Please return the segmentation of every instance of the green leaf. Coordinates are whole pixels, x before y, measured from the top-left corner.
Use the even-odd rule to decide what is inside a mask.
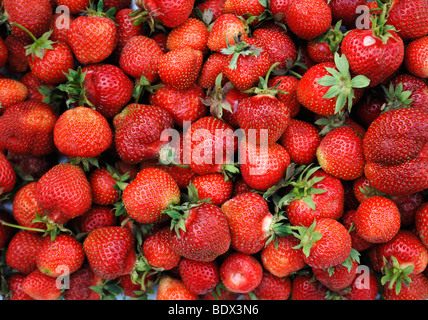
[[[351,86],[354,88],[364,88],[370,85],[370,79],[363,75],[358,75],[351,79]]]
[[[333,76],[327,75],[317,81],[318,84],[324,86],[332,86],[337,84],[337,80]]]

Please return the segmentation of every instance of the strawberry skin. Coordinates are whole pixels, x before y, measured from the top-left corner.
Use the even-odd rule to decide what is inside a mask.
[[[0,195],[11,191],[14,187],[16,183],[16,178],[17,180],[16,174],[12,165],[3,153],[0,153],[0,166],[1,170],[0,179]]]
[[[328,289],[322,284],[318,281],[313,281],[312,275],[308,274],[298,274],[292,283],[291,299],[296,301],[301,300],[327,300],[326,296]]]
[[[205,262],[200,262],[184,258],[180,260],[179,267],[179,271],[181,279],[189,291],[195,294],[200,295],[205,294],[216,287],[220,280],[219,267],[217,261]]]
[[[143,2],[146,10],[156,18],[160,20],[163,25],[168,28],[173,28],[177,27],[186,21],[189,17],[191,15],[195,0],[147,0]]]
[[[36,269],[31,274],[27,275],[22,284],[23,291],[34,299],[37,300],[58,300],[61,295],[61,289],[57,285],[57,279],[49,276]]]
[[[36,217],[36,213],[42,216],[44,213],[43,209],[37,202],[35,194],[36,192],[36,187],[38,182],[34,181],[27,184],[18,190],[13,200],[13,215],[16,221],[21,226],[34,228],[45,229],[46,225],[40,222],[32,222]]]
[[[220,52],[222,49],[227,48],[227,42],[231,45],[236,44],[234,39],[240,32],[242,35],[242,40],[247,40],[248,36],[246,33],[244,23],[236,15],[232,14],[224,13],[219,16],[215,21],[212,27],[209,35],[207,44],[210,50],[216,52]]]
[[[100,295],[89,287],[101,285],[102,281],[91,269],[88,264],[84,264],[81,268],[70,275],[69,289],[66,290],[63,296],[64,300],[100,300]]]
[[[417,210],[415,217],[415,225],[418,233],[421,240],[427,247],[428,241],[428,203],[424,202],[426,203],[421,204]]]
[[[158,290],[157,291],[156,300],[198,300],[198,296],[195,294],[190,292],[181,280],[172,277],[168,275],[164,275],[159,282]]]
[[[112,226],[116,225],[117,219],[114,213],[112,208],[109,206],[102,206],[93,204],[90,209],[81,216],[77,217],[75,221],[79,231],[83,233],[88,233],[95,229],[108,226]]]
[[[7,283],[7,284],[9,291],[7,299],[12,301],[16,300],[20,301],[29,300],[34,300],[34,299],[25,293],[22,288],[22,284],[26,276],[20,273],[15,273],[8,278]]]
[[[0,88],[2,89],[0,95],[0,101],[1,105],[0,109],[0,113],[2,113],[6,110],[11,106],[20,102],[26,100],[29,94],[29,90],[25,84],[19,81],[13,79],[3,78],[0,81]]]
[[[426,62],[428,55],[428,35],[423,37],[412,41],[406,46],[405,50],[404,63],[409,73],[417,77],[424,78],[428,78],[428,67]]]

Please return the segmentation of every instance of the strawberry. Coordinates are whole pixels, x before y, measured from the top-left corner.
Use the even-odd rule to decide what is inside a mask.
[[[347,229],[351,236],[352,242],[352,248],[358,251],[359,252],[361,252],[374,246],[376,244],[369,242],[361,237],[356,231],[355,226],[355,222],[354,224],[356,214],[356,210],[351,209],[346,211],[345,211],[343,215],[340,220],[340,221],[345,227]]]
[[[273,216],[269,211],[268,203],[263,197],[258,194],[253,192],[249,192],[237,196],[226,201],[221,207],[222,210],[226,216],[229,225],[231,237],[231,247],[235,250],[247,254],[253,254],[259,252],[265,245],[270,235]]]
[[[291,285],[292,281],[291,281],[290,277],[277,277],[264,270],[262,279],[257,288],[255,288],[252,292],[258,299],[263,300],[286,300],[290,297],[291,293]]]
[[[273,275],[282,278],[286,277],[302,269],[306,266],[302,250],[293,248],[299,245],[299,240],[294,235],[290,234],[291,235],[282,236],[278,237],[276,242],[274,241],[269,242],[261,251],[260,255],[262,264],[264,268]]]
[[[120,68],[114,65],[99,63],[86,66],[83,68],[78,67],[77,70],[70,70],[67,76],[68,81],[58,87],[62,91],[66,92],[68,96],[67,105],[82,106],[90,106],[103,115],[107,119],[113,118],[116,115],[126,106],[131,99],[133,91],[134,84]]]
[[[159,59],[158,68],[159,77],[163,83],[177,89],[184,90],[189,88],[194,84],[195,84],[202,66],[203,60],[203,53],[199,50],[194,49],[188,46],[169,51],[166,53]]]
[[[371,123],[380,115],[382,106],[384,105],[385,101],[384,95],[377,90],[374,89],[370,89],[365,92],[363,96],[356,104],[353,108],[351,112],[353,117],[366,129],[368,128]]]
[[[424,245],[428,247],[427,245],[428,241],[428,226],[427,222],[428,216],[428,204],[425,202],[419,206],[415,215],[415,226],[421,240],[424,244]]]
[[[244,22],[235,15],[234,14],[224,13],[219,16],[214,22],[209,35],[207,45],[210,50],[216,52],[221,52],[221,50],[226,48],[230,45],[236,45],[236,40],[238,39],[238,35],[240,35],[240,40],[245,41],[248,39]]]
[[[123,294],[128,297],[140,299],[146,299],[145,290],[154,286],[154,275],[150,274],[146,276],[145,281],[143,285],[133,280],[131,275],[129,274],[118,277],[119,282],[118,285],[123,291]]]
[[[0,41],[0,67],[4,67],[6,65],[8,58],[9,54],[8,49],[6,45],[5,40],[2,38]]]
[[[351,127],[344,126],[332,130],[323,137],[317,149],[316,153],[318,162],[324,171],[342,180],[354,180],[363,175],[365,162],[363,148],[363,138],[356,133]]]
[[[383,12],[372,27],[372,29],[351,29],[344,37],[341,44],[341,52],[348,58],[350,71],[354,74],[359,75],[363,75],[370,79],[369,87],[373,87],[379,84],[393,74],[399,67],[402,63],[404,58],[404,46],[403,41],[399,35],[388,25],[385,17],[388,6],[383,6]]]
[[[298,231],[293,234],[302,241],[296,248],[301,248],[304,254],[304,261],[313,268],[330,268],[342,263],[348,258],[351,252],[352,244],[351,238],[346,228],[339,221],[329,218],[320,218],[312,223],[310,227],[292,227]]]
[[[38,78],[30,71],[29,71],[22,75],[21,79],[20,80],[27,88],[28,89],[28,93],[27,100],[35,100],[42,101],[42,103],[44,99],[48,98],[48,95],[43,92],[45,91],[47,87],[49,90],[54,90],[55,86],[56,85],[48,84]],[[39,92],[42,91],[43,93]]]
[[[91,187],[93,203],[99,205],[104,206],[113,205],[120,200],[120,192],[121,191],[117,190],[116,184],[124,181],[127,176],[119,177],[114,170],[109,166],[106,167],[102,166],[103,167],[95,168],[89,175],[88,180]]]
[[[67,42],[73,52],[75,57],[80,63],[85,65],[98,63],[104,61],[112,54],[116,47],[118,40],[118,34],[116,24],[111,18],[115,10],[109,10],[103,13],[101,1],[96,8],[92,5],[86,10],[84,15],[80,15],[71,23],[70,28],[67,34]]]
[[[208,48],[207,44],[208,40],[209,32],[204,22],[198,19],[194,18],[189,18],[184,22],[175,28],[174,28],[168,33],[166,45],[168,50],[174,50],[179,49],[185,47],[189,47],[193,49],[198,50],[205,54],[208,52]]]
[[[307,50],[310,57],[313,61],[317,63],[330,62],[334,62],[334,57],[335,53],[339,51],[340,43],[343,38],[343,34],[340,29],[341,25],[341,21],[330,27],[325,33],[318,37],[307,42]]]
[[[383,298],[386,300],[426,300],[428,297],[428,278],[422,274],[410,274],[409,277],[410,283],[406,286],[402,286],[400,291],[397,294],[396,288],[389,286],[389,283],[386,283],[383,287]]]
[[[66,163],[61,163],[54,166],[39,179],[36,189],[36,197],[37,201],[44,211],[46,216],[58,224],[63,224],[76,217],[83,215],[86,211],[90,209],[92,202],[92,195],[89,183],[83,170],[78,166]]]
[[[37,268],[37,251],[39,250],[40,246],[44,239],[39,233],[30,232],[25,230],[20,230],[14,235],[10,241],[5,255],[5,259],[8,266],[17,271],[25,275],[29,274]]]
[[[130,8],[132,4],[132,1],[130,0],[103,0],[104,5],[105,9],[110,10],[108,9],[115,8],[117,12],[125,8]]]
[[[230,291],[238,293],[247,293],[257,288],[263,277],[263,268],[261,264],[254,256],[238,252],[234,252],[227,256],[220,266],[220,278],[224,286]]]
[[[45,224],[38,222],[33,222],[34,219],[36,219],[36,214],[41,215],[41,217],[44,213],[43,208],[37,203],[36,196],[36,192],[37,182],[33,181],[23,186],[18,190],[13,199],[13,215],[17,223],[22,226],[26,227],[42,229],[46,228]]]
[[[357,234],[364,239],[372,243],[383,243],[389,241],[396,235],[400,228],[400,213],[397,207],[393,201],[381,196],[372,196],[362,202],[359,206],[355,215],[355,219],[354,221]]]
[[[103,227],[112,226],[116,225],[117,219],[112,208],[107,206],[92,205],[92,207],[81,216],[77,217],[75,221],[77,225],[79,232],[84,233],[88,233],[95,229]]]
[[[344,289],[351,285],[357,274],[357,268],[359,263],[355,260],[349,257],[350,261],[349,265],[340,264],[336,266],[329,268],[325,269],[319,268],[313,268],[312,270],[315,277],[320,282],[331,291],[339,291]]]
[[[269,8],[276,20],[281,23],[285,23],[286,21],[286,13],[289,7],[294,1],[295,0],[271,0],[270,2],[270,6]]]
[[[29,91],[26,85],[20,81],[6,78],[2,78],[0,81],[1,94],[0,95],[0,101],[1,105],[0,112],[1,114],[11,106],[18,103],[22,102],[27,99]]]
[[[192,293],[188,290],[184,284],[180,279],[174,278],[168,275],[164,275],[160,280],[156,296],[156,300],[198,300],[198,296],[196,294]]]
[[[264,5],[257,0],[244,1],[240,0],[226,0],[223,5],[222,10],[223,13],[235,14],[236,16],[253,17],[257,17],[261,15],[266,9]]]
[[[28,45],[30,40],[26,41],[21,41],[11,33],[5,40],[5,44],[7,48],[8,52],[8,59],[5,66],[9,71],[21,73],[25,72],[29,69],[28,60],[26,54],[26,50],[25,46]]]
[[[394,87],[394,91],[388,91],[385,93],[387,101],[386,109],[393,108],[398,106],[402,106],[404,107],[409,106],[415,108],[419,108],[424,110],[428,112],[428,108],[426,106],[428,99],[428,84],[421,79],[411,75],[407,74],[400,74],[391,81]],[[407,92],[411,92],[406,100],[406,96],[410,93]],[[392,97],[390,94],[393,92]]]
[[[200,300],[236,300],[240,297],[239,293],[232,292],[226,289],[222,283],[220,281],[220,283],[216,288],[205,294],[200,296]]]
[[[199,295],[205,294],[216,287],[220,280],[219,267],[216,261],[206,262],[200,262],[184,258],[182,258],[179,263],[179,269],[180,277],[183,283],[190,292]]]
[[[19,273],[15,273],[8,278],[7,283],[9,292],[8,295],[7,299],[13,301],[17,300],[21,301],[28,300],[35,300],[23,291],[22,284],[26,276],[23,274]]]
[[[173,251],[179,255],[186,258],[197,261],[206,262],[212,261],[229,250],[231,239],[227,218],[223,212],[219,207],[209,203],[202,202],[190,203],[180,205],[185,209],[183,215],[176,211],[167,213],[173,217],[171,224],[175,231],[172,236],[171,243]]]
[[[173,127],[173,117],[168,111],[161,107],[157,106],[132,103],[128,105],[118,114],[113,118],[114,132],[114,142],[118,153],[121,159],[127,163],[132,164],[136,164],[142,161],[156,158],[160,148],[168,142],[163,139],[162,133],[165,129],[169,129]]]
[[[180,191],[178,186],[170,174],[164,171],[156,168],[147,168],[140,171],[132,182],[126,186],[123,192],[122,199],[125,210],[130,217],[141,223],[157,223],[165,221],[170,217],[164,212],[171,206],[177,205],[180,201]]]
[[[1,170],[0,179],[0,195],[1,195],[5,194],[11,191],[15,186],[17,178],[16,174],[12,165],[3,153],[0,153],[0,166]]]
[[[197,191],[199,199],[209,199],[210,202],[215,205],[220,206],[231,197],[233,189],[233,181],[229,179],[226,180],[223,174],[219,173],[211,173],[203,175],[197,175],[192,178],[190,183],[192,183]]]
[[[7,19],[7,20],[11,26],[12,34],[22,41],[29,42],[31,38],[28,33],[12,24],[15,23],[21,25],[27,29],[37,38],[41,36],[49,30],[52,18],[53,18],[53,11],[49,0],[33,0],[25,1],[21,0],[17,1],[13,0],[4,0],[3,5]]]
[[[415,221],[416,212],[421,205],[422,205],[424,200],[422,191],[417,193],[401,196],[391,196],[389,197],[397,206],[400,212],[401,220],[401,226],[406,227],[414,225]]]
[[[428,36],[426,36],[421,38],[413,40],[406,46],[404,56],[404,63],[409,73],[417,77],[424,78],[428,78],[428,67],[426,62],[428,54]]]
[[[341,294],[345,299],[354,300],[376,300],[378,296],[379,288],[378,280],[375,273],[370,269],[366,270],[362,269],[357,271],[357,273],[353,281],[350,286],[349,290],[345,290]]]
[[[69,12],[74,15],[79,14],[83,11],[88,8],[91,2],[90,0],[56,0],[57,5],[60,6],[66,6],[69,8]]]
[[[344,26],[349,30],[356,28],[356,22],[359,16],[358,12],[359,6],[364,6],[368,2],[364,0],[332,0],[328,2],[328,4],[332,13],[332,19],[334,23],[341,21]]]
[[[134,244],[135,240],[131,230],[118,226],[109,226],[96,229],[90,232],[83,243],[83,248],[89,264],[93,272],[102,279],[114,279],[121,275],[130,273],[135,263],[135,257],[136,259]]]
[[[312,163],[316,160],[316,151],[320,143],[322,138],[317,127],[313,124],[308,122],[296,119],[290,119],[289,124],[280,138],[279,142],[287,151],[290,157],[290,161],[299,165],[308,165]]]
[[[52,277],[56,277],[70,274],[80,269],[83,264],[85,257],[85,255],[82,244],[76,240],[73,236],[66,234],[58,234],[52,241],[51,237],[45,237],[36,255],[37,268],[42,272]]]
[[[424,168],[426,168],[426,130],[428,115],[425,111],[413,108],[401,108],[384,112],[372,122],[365,135],[363,141],[364,154],[366,159],[365,174],[372,186],[379,191],[392,195],[404,195],[418,192],[424,189],[428,186],[428,177]]]
[[[0,144],[4,145],[6,149],[19,154],[29,154],[37,156],[47,155],[51,153],[55,150],[55,145],[53,139],[53,133],[56,122],[58,118],[58,115],[49,104],[35,100],[29,100],[14,105],[7,110],[0,119]]]
[[[299,0],[290,4],[286,12],[285,18],[288,26],[292,32],[296,34],[300,38],[307,40],[313,39],[321,35],[328,30],[332,22],[332,15],[330,7],[326,3],[325,1],[319,0]]]
[[[67,43],[67,35],[69,28],[70,24],[73,22],[76,17],[75,15],[70,15],[65,12],[61,13],[54,13],[51,23],[50,29],[52,32],[50,38],[52,41],[61,42]]]
[[[277,143],[273,143],[267,147],[244,142],[243,140],[239,147],[240,165],[240,171],[245,182],[249,187],[256,190],[265,191],[277,184],[281,180],[290,164],[290,156],[284,147]]]
[[[64,300],[100,300],[100,294],[91,289],[91,287],[101,285],[102,280],[90,269],[89,265],[85,263],[81,268],[70,275],[69,282],[69,288],[65,291],[63,296]]]
[[[195,83],[186,89],[179,89],[167,84],[158,89],[149,95],[150,104],[156,105],[162,107],[170,112],[174,119],[175,124],[180,127],[183,127],[185,121],[193,122],[202,117],[207,115],[207,108],[203,103],[201,99],[205,98],[205,92],[202,87],[201,87]]]
[[[283,75],[274,76],[268,80],[268,87],[275,87],[279,90],[277,94],[277,98],[287,106],[290,110],[290,117],[293,118],[299,113],[301,106],[297,98],[297,85],[299,81],[297,78],[291,76]]]
[[[328,300],[326,299],[328,289],[318,281],[313,279],[313,275],[307,274],[299,274],[294,278],[292,283],[291,298],[293,300],[299,301],[300,300]]]
[[[221,74],[221,86],[217,87],[219,88],[227,83],[227,79],[222,73],[225,66],[227,62],[226,63],[227,56],[219,52],[212,52],[203,63],[201,69],[200,74],[197,80],[197,84],[201,87],[205,89],[213,89],[216,85],[216,80]]]
[[[428,34],[428,4],[422,0],[411,1],[407,0],[393,1],[388,13],[388,23],[395,27],[399,36],[404,40],[411,39],[416,39]],[[413,19],[416,15],[419,19]]]
[[[61,290],[57,284],[57,279],[49,276],[43,273],[37,269],[36,269],[28,275],[26,277],[22,283],[22,288],[25,293],[31,297],[36,300],[58,300],[61,296]]]

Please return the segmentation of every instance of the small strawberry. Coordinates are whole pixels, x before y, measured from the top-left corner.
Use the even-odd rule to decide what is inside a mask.
[[[88,180],[91,187],[93,203],[99,205],[104,206],[113,205],[120,200],[120,188],[119,184],[121,184],[121,182],[125,182],[128,175],[120,176],[112,167],[108,166],[106,167],[102,166],[98,168],[95,168],[89,175]]]
[[[35,300],[23,291],[22,284],[26,276],[23,274],[19,273],[15,273],[8,278],[7,283],[9,292],[7,298],[9,300],[13,301],[17,300],[21,301],[28,300]]]
[[[1,87],[0,100],[1,105],[0,109],[0,113],[2,113],[6,110],[11,106],[18,103],[22,102],[27,99],[29,91],[26,85],[20,81],[6,78],[2,78],[0,81],[0,89]]]
[[[52,32],[50,39],[53,41],[62,42],[67,43],[67,35],[69,28],[70,24],[73,22],[76,17],[75,15],[71,15],[65,12],[61,12],[63,13],[54,13],[51,23],[50,29]]]
[[[317,63],[330,62],[334,62],[334,57],[335,53],[339,51],[340,43],[343,38],[343,34],[340,29],[341,25],[341,20],[339,22],[329,28],[325,33],[318,37],[307,42],[307,50],[310,57],[313,61]]]
[[[192,293],[199,295],[205,294],[215,288],[219,284],[220,280],[220,275],[218,263],[216,261],[206,262],[201,262],[188,259],[182,258],[179,263],[179,269],[180,277],[187,289]]]
[[[241,0],[227,0],[223,3],[222,12],[227,13],[234,14],[237,16],[243,16],[247,18],[253,17],[257,17],[263,14],[266,8],[260,1],[256,0],[243,1]]]
[[[80,269],[74,272],[70,275],[69,282],[69,288],[65,291],[63,296],[64,300],[100,300],[100,294],[91,289],[91,287],[97,286],[101,285],[102,280],[92,271],[88,264],[84,264]]]
[[[219,173],[211,173],[203,175],[197,175],[192,178],[191,181],[197,191],[199,199],[208,199],[213,204],[220,206],[231,197],[233,190],[233,181],[229,179],[226,180],[223,174]]]
[[[56,0],[57,5],[60,6],[66,6],[69,8],[69,12],[74,15],[79,14],[83,11],[88,8],[91,2],[90,0]]]
[[[28,71],[29,67],[28,63],[28,59],[26,55],[26,51],[25,46],[29,44],[29,40],[27,41],[22,41],[20,40],[12,34],[11,34],[6,37],[5,42],[8,52],[8,59],[5,66],[8,71],[12,72],[23,73]]]
[[[132,17],[128,16],[134,11],[129,7],[121,9],[116,8],[117,12],[115,16],[115,21],[117,25],[118,38],[118,42],[114,52],[115,60],[119,63],[121,53],[125,45],[132,37],[141,35],[145,35],[144,24],[139,24],[137,25],[133,24]],[[104,6],[106,6],[106,1],[104,0]]]
[[[135,263],[136,257],[134,245],[135,240],[131,231],[126,228],[118,226],[110,226],[92,230],[83,242],[84,251],[90,266],[93,272],[102,279],[114,279],[121,275],[130,273]]]
[[[227,80],[222,73],[225,66],[227,62],[227,56],[219,52],[212,52],[206,59],[203,63],[197,83],[202,88],[207,89],[214,88],[216,84],[218,88],[226,84]],[[216,79],[221,75],[221,80],[220,85],[217,85]]]
[[[39,233],[30,232],[25,230],[20,230],[11,239],[5,255],[6,262],[8,266],[17,271],[25,275],[29,274],[37,268],[37,251],[39,250],[40,246],[44,239]]]
[[[233,14],[223,13],[216,19],[211,29],[208,39],[207,45],[210,50],[216,52],[221,52],[221,50],[227,48],[228,44],[231,45],[236,45],[236,41],[239,33],[241,35],[239,40],[246,41],[248,38],[244,22],[235,15]]]
[[[220,278],[227,290],[238,293],[247,293],[256,289],[262,280],[263,276],[263,268],[261,264],[254,256],[238,252],[234,252],[227,256],[220,266]]]
[[[363,0],[332,0],[327,3],[331,9],[333,22],[341,21],[344,26],[349,30],[356,28],[356,22],[359,16],[358,12],[359,6],[363,6],[367,4],[367,1]]]
[[[77,217],[75,221],[77,225],[78,231],[81,233],[88,233],[95,229],[110,226],[116,225],[117,217],[115,216],[113,208],[107,206],[93,205],[92,207],[81,216]]]
[[[390,86],[388,91],[385,90],[385,93],[387,101],[387,105],[384,110],[400,106],[404,107],[409,106],[415,108],[419,108],[424,110],[428,112],[428,108],[426,107],[428,99],[428,84],[421,79],[411,75],[407,74],[401,74],[390,81],[393,85],[394,89]],[[409,96],[406,98],[407,94]],[[390,95],[392,92],[392,96]]]
[[[156,300],[198,300],[198,296],[196,294],[192,293],[188,290],[184,284],[180,279],[174,278],[168,275],[164,275],[160,280],[156,296]]]
[[[57,300],[61,297],[62,291],[58,287],[56,278],[49,276],[36,269],[28,275],[27,275],[22,284],[22,288],[24,292],[36,300]]]
[[[424,78],[428,78],[428,67],[426,62],[428,55],[428,36],[425,36],[418,39],[413,40],[406,46],[404,56],[404,63],[409,73],[417,77]]]

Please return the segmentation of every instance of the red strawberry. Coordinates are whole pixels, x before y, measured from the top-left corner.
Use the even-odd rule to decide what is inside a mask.
[[[44,238],[38,233],[31,232],[24,230],[20,230],[11,239],[5,255],[7,265],[13,269],[25,275],[29,274],[37,268],[37,261],[36,259],[37,253]]]
[[[219,16],[215,21],[212,27],[209,35],[207,44],[209,49],[215,52],[219,52],[223,49],[227,48],[227,44],[234,45],[236,44],[236,40],[239,34],[241,34],[241,40],[245,42],[248,38],[245,27],[244,22],[235,15],[233,14],[224,13]]]
[[[29,154],[37,156],[46,155],[52,153],[55,149],[53,138],[53,133],[54,127],[58,118],[58,115],[49,104],[35,100],[30,100],[16,104],[7,110],[0,119],[0,144],[10,151],[21,154]]]
[[[317,280],[319,281],[326,287],[332,291],[339,291],[344,289],[351,285],[356,276],[357,272],[358,262],[349,257],[350,261],[349,265],[340,264],[336,266],[329,268],[325,269],[319,268],[313,268],[313,273]]]
[[[389,197],[397,206],[400,212],[401,220],[401,227],[414,225],[415,221],[416,212],[421,205],[422,205],[424,200],[422,191],[417,193],[401,196],[391,196]]]
[[[234,252],[226,257],[220,267],[220,278],[227,290],[238,293],[247,293],[257,288],[263,277],[263,268],[261,264],[254,256],[238,252]]]
[[[237,16],[253,17],[252,16],[258,17],[264,12],[266,8],[257,0],[244,1],[242,0],[226,0],[223,5],[222,12],[227,13],[235,14]]]
[[[114,8],[116,9],[116,13],[117,12],[125,8],[130,8],[132,4],[132,1],[130,0],[105,0],[103,1],[105,9],[110,10],[108,9]]]
[[[75,15],[71,15],[66,13],[67,12],[64,12],[60,13],[54,13],[51,23],[50,29],[52,32],[50,39],[53,41],[55,41],[67,43],[67,35],[69,28],[70,24],[73,22],[76,17]]]
[[[204,22],[198,19],[194,18],[190,18],[175,28],[171,30],[168,34],[167,41],[166,45],[168,50],[174,50],[185,47],[189,47],[193,49],[198,50],[205,54],[208,52],[208,48],[207,44],[208,40],[209,32]]]
[[[66,6],[69,8],[69,12],[74,15],[75,14],[79,14],[83,11],[89,7],[91,1],[89,0],[56,0],[57,5],[60,6]]]
[[[134,11],[129,7],[121,9],[116,8],[117,12],[115,16],[115,21],[117,25],[118,38],[118,42],[114,53],[116,61],[119,62],[121,53],[125,45],[132,37],[146,34],[145,33],[144,26],[143,24],[133,24],[132,16],[128,16]],[[104,1],[104,6],[106,6],[106,1]]]
[[[283,76],[279,75],[280,76],[275,76],[269,79],[268,86],[273,87],[277,86],[277,90],[279,90],[277,95],[278,99],[286,105],[290,110],[290,117],[293,118],[299,113],[301,106],[297,98],[297,87],[299,79],[290,76],[284,75]]]
[[[395,27],[399,36],[403,39],[416,39],[428,34],[428,5],[425,1],[421,0],[412,1],[408,0],[402,0],[398,1],[393,1],[388,12],[388,23]],[[413,19],[416,15],[419,19]]]
[[[25,275],[20,273],[17,273],[12,275],[8,278],[7,283],[9,291],[7,299],[12,301],[17,300],[23,301],[24,300],[35,300],[23,291],[22,284],[26,276]]]
[[[157,223],[165,221],[170,217],[164,212],[171,206],[177,205],[180,200],[180,190],[171,175],[164,171],[156,168],[147,168],[140,171],[137,176],[123,191],[122,199],[125,210],[130,217],[141,223]]]
[[[110,226],[92,230],[83,242],[83,247],[90,266],[93,272],[102,279],[114,279],[122,275],[130,273],[135,263],[136,258],[134,244],[135,240],[131,231],[126,228],[118,226]]]
[[[88,233],[95,229],[108,226],[112,226],[116,225],[117,217],[115,216],[113,208],[107,206],[94,205],[80,217],[76,218],[76,222],[79,232]]]
[[[50,96],[43,91],[47,88],[50,90],[54,90],[55,86],[56,85],[48,84],[38,78],[30,71],[29,71],[22,75],[22,76],[20,80],[27,88],[28,89],[28,93],[27,100],[35,100],[42,101]],[[43,93],[39,92],[42,91]]]
[[[332,18],[334,23],[341,21],[344,26],[349,30],[356,28],[356,22],[359,16],[359,12],[360,6],[366,5],[367,1],[363,0],[332,0],[328,2],[328,4],[332,13]]]
[[[424,78],[428,78],[428,67],[426,62],[428,55],[428,36],[426,36],[421,38],[413,40],[406,46],[405,50],[404,59],[404,63],[409,73],[417,77]]]
[[[8,58],[9,53],[4,39],[2,38],[0,41],[0,67],[4,67],[6,65]]]
[[[247,254],[253,254],[258,252],[264,248],[272,230],[270,230],[273,219],[273,215],[269,211],[268,203],[263,197],[258,194],[253,192],[249,192],[237,196],[227,201],[220,207],[226,216],[229,225],[231,237],[231,247],[235,250]]]
[[[292,281],[291,281],[290,277],[277,277],[266,271],[263,272],[263,277],[257,288],[255,288],[252,292],[258,299],[263,300],[288,300],[291,294],[291,285]]]
[[[354,220],[355,222],[356,210],[351,209],[344,212],[343,216],[341,217],[340,222],[347,228],[349,233],[350,233],[352,241],[352,247],[359,252],[361,252],[375,245],[375,244],[371,243],[364,239],[356,232],[355,225]]]
[[[172,50],[166,53],[159,59],[158,68],[159,77],[163,83],[177,89],[184,90],[189,88],[194,84],[195,84],[202,66],[203,60],[203,53],[199,50],[194,49],[188,46]]]
[[[115,173],[111,167],[100,167],[94,169],[89,175],[88,180],[91,186],[93,203],[99,205],[104,206],[113,205],[120,200],[120,192],[117,188],[116,185],[124,180],[128,176],[119,177],[119,175]]]
[[[0,169],[1,167],[0,173],[1,171],[0,178],[0,195],[2,195],[11,191],[15,186],[17,177],[13,167],[12,165],[3,153],[0,153]]]
[[[216,288],[205,294],[200,296],[201,301],[202,300],[236,300],[239,298],[240,294],[238,293],[232,292],[228,290],[220,283]]]
[[[289,7],[294,1],[295,0],[271,0],[270,3],[270,7],[269,9],[279,22],[286,22],[286,13]]]
[[[173,124],[173,117],[168,111],[161,107],[152,105],[145,105],[133,103],[128,105],[118,114],[114,117],[113,122],[115,133],[114,140],[117,151],[121,159],[130,164],[136,164],[146,160],[156,158],[160,148],[168,142],[162,137],[163,130],[172,128]]]
[[[8,71],[22,73],[27,71],[29,67],[28,63],[28,59],[26,55],[26,50],[25,46],[29,44],[27,41],[22,41],[20,40],[12,34],[11,34],[5,39],[5,43],[8,51],[8,59],[6,63],[6,67]]]
[[[387,282],[383,287],[383,298],[386,300],[426,300],[428,297],[428,278],[422,274],[409,274],[410,282],[407,286],[402,286],[399,292],[393,287],[391,288]]]
[[[428,108],[426,107],[428,100],[428,84],[421,79],[408,74],[401,74],[391,80],[395,88],[393,91],[387,91],[386,96],[387,100],[387,104],[386,109],[390,107],[393,108],[397,106],[402,106],[404,107],[409,106],[415,108],[419,108],[424,110],[428,112]],[[407,99],[408,91],[411,92]],[[394,92],[392,96],[387,94]]]
[[[206,262],[200,262],[184,258],[181,258],[179,265],[179,269],[180,277],[187,289],[192,293],[199,295],[205,294],[211,290],[216,287],[220,280],[219,267],[216,261]]]
[[[22,102],[27,99],[29,91],[26,85],[20,81],[6,78],[2,78],[0,81],[0,88],[2,88],[0,96],[0,101],[1,105],[0,112],[1,114],[11,106],[18,103]]]
[[[343,38],[343,34],[340,29],[341,25],[341,21],[332,26],[322,35],[307,42],[307,50],[310,57],[313,61],[317,63],[330,62],[334,62],[334,54],[339,51],[340,43]]]
[[[212,14],[212,21],[214,22],[217,18],[223,14],[222,10],[225,2],[227,0],[204,0],[196,4],[195,8],[201,11],[202,15],[203,14],[209,10]]]
[[[400,108],[382,113],[376,120],[372,122],[364,137],[363,143],[364,153],[366,161],[365,170],[365,175],[373,187],[379,191],[392,195],[404,195],[418,192],[424,189],[428,186],[428,177],[425,169],[427,165],[426,150],[428,115],[425,111],[419,109],[409,108]]]
[[[60,298],[62,293],[61,288],[58,287],[57,283],[57,279],[49,276],[41,272],[37,269],[36,269],[28,275],[27,275],[22,284],[22,288],[24,292],[36,300],[57,300]]]
[[[223,174],[217,173],[211,173],[203,175],[197,175],[192,178],[191,181],[197,191],[199,199],[208,199],[213,204],[220,206],[231,197],[233,189],[233,181],[229,179],[226,180]]]
[[[328,289],[317,280],[314,281],[312,276],[309,274],[299,274],[294,278],[292,283],[291,298],[293,300],[299,301],[300,300],[327,300],[326,296]]]
[[[227,62],[227,56],[219,52],[212,52],[208,57],[203,63],[197,83],[201,88],[208,89],[216,87],[216,79],[221,75],[221,85],[225,85],[227,81],[226,77],[222,73],[225,66]]]
[[[102,280],[95,274],[87,264],[84,264],[81,268],[70,275],[69,282],[69,288],[65,291],[63,296],[64,300],[100,300],[100,294],[94,291],[91,287],[97,286],[101,285]]]
[[[428,242],[428,203],[425,202],[418,208],[415,217],[415,225],[420,238],[424,245],[427,246]]]
[[[299,37],[306,40],[313,39],[321,35],[328,30],[332,22],[332,15],[331,10],[324,0],[299,0],[290,4],[286,12],[285,18],[290,29],[294,33]]]
[[[299,246],[299,240],[293,235],[279,236],[276,241],[269,242],[261,251],[260,257],[263,267],[272,274],[278,277],[284,278],[304,268],[306,264],[302,250],[293,248]]]
[[[83,170],[77,166],[65,163],[60,163],[51,168],[47,173],[42,176],[38,182],[36,189],[36,200],[43,209],[45,213],[52,221],[60,224],[64,224],[71,219],[84,214],[91,207],[92,201],[92,195],[89,183]]]
[[[344,290],[344,294],[343,292],[342,295],[345,299],[354,300],[376,300],[378,296],[379,290],[379,286],[377,277],[373,270],[367,268],[365,269],[357,270],[357,274],[350,286],[350,290]]]
[[[156,300],[198,300],[198,296],[195,294],[189,291],[181,280],[174,278],[168,275],[164,275],[160,280],[156,296]]]

